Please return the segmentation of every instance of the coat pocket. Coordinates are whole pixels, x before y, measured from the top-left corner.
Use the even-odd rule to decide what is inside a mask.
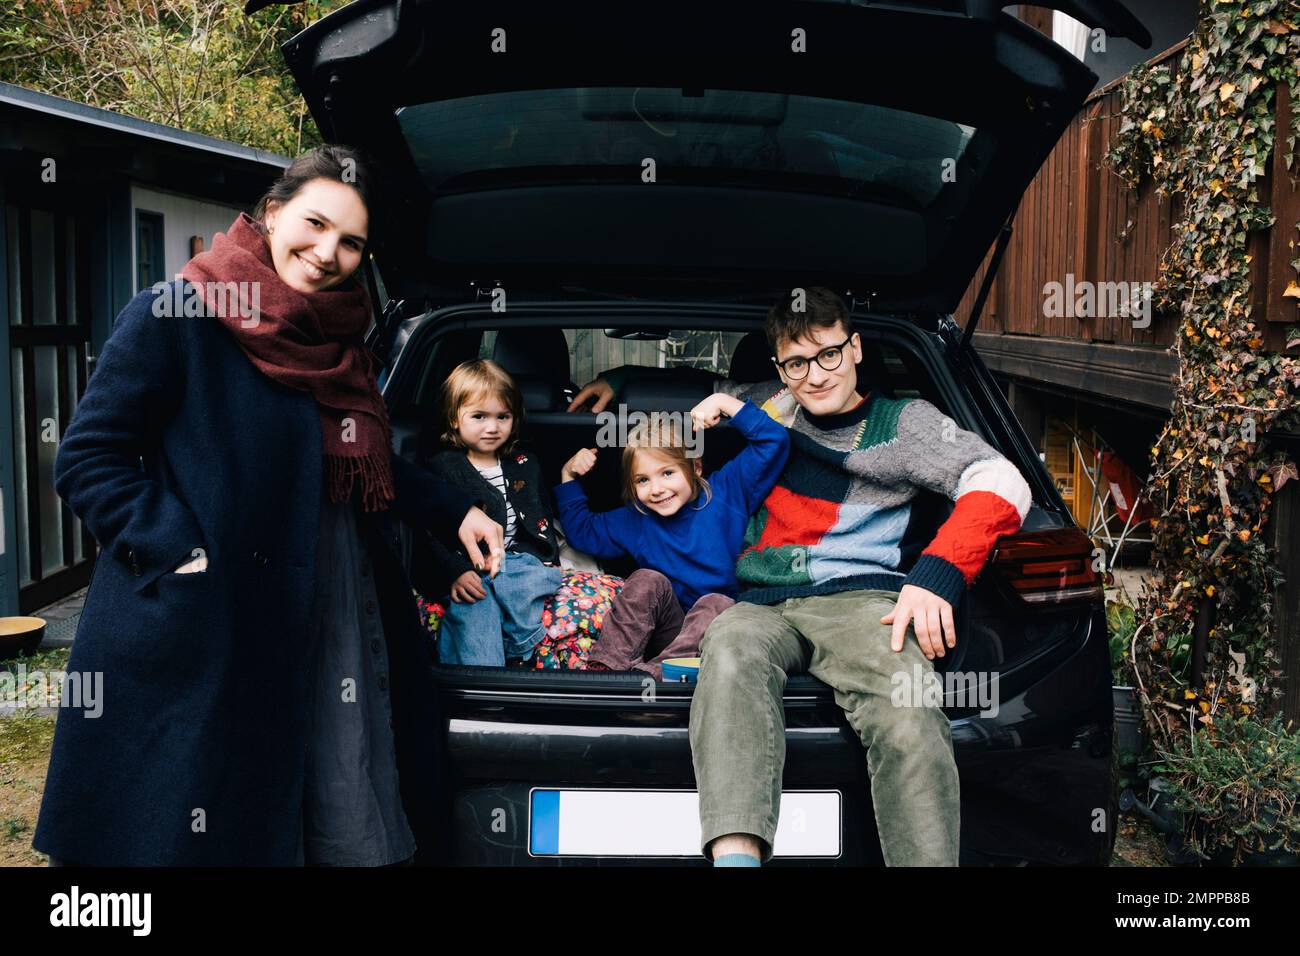
[[[158,583],[177,581],[178,582],[186,582],[191,580],[206,579],[209,573],[206,571],[201,571],[181,573],[174,571],[169,571],[160,576],[157,580]]]

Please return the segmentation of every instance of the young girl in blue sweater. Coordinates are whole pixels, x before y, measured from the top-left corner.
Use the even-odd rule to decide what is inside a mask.
[[[761,505],[784,466],[791,447],[787,430],[753,404],[717,392],[690,411],[695,428],[711,428],[725,413],[748,440],[747,448],[705,480],[700,459],[688,456],[680,429],[665,416],[653,416],[630,435],[622,456],[624,508],[593,514],[580,483],[574,480],[592,470],[598,449],[582,449],[563,466],[555,496],[564,533],[574,547],[600,559],[630,555],[641,567],[629,577],[605,618],[601,634],[588,659],[588,669],[639,670],[660,678],[663,659],[697,656],[701,637],[714,617],[733,604],[740,591],[734,570],[751,513]]]

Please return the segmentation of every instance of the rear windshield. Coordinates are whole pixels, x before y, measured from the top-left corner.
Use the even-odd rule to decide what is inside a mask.
[[[728,378],[733,373],[732,362],[742,340],[748,333],[716,330],[680,329],[662,333],[655,339],[628,339],[599,328],[552,329],[549,334],[563,336],[568,355],[567,367],[546,369],[556,381],[579,388],[612,369],[627,366],[702,369]],[[497,352],[498,329],[483,329],[451,336],[441,342],[423,376],[412,405],[430,410],[439,408],[438,392],[451,369],[460,363],[476,357],[494,359],[506,366],[507,372],[537,376],[539,369],[514,367]],[[944,401],[930,386],[930,378],[915,356],[887,340],[863,339],[865,367],[860,367],[859,375],[869,375],[872,383],[895,397],[923,397],[943,408]],[[773,370],[771,380],[778,379]]]
[[[745,333],[735,332],[674,330],[657,339],[630,339],[610,335],[600,329],[565,329],[563,333],[569,348],[569,369],[572,380],[580,384],[589,382],[611,369],[626,365],[697,368],[724,375],[728,372],[730,358]],[[483,332],[479,353],[479,358],[493,358],[497,335],[495,329]]]
[[[488,94],[404,107],[397,112],[398,123],[427,187],[436,194],[546,182],[627,182],[630,175],[641,179],[648,159],[654,160],[655,181],[785,189],[873,199],[920,210],[931,204],[957,165],[976,130],[958,123],[877,106],[806,96],[757,92],[709,91],[690,96],[678,88],[560,88]]]

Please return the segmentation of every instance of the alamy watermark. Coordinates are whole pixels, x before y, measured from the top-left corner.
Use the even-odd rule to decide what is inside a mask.
[[[1074,273],[1067,273],[1065,282],[1049,282],[1044,285],[1043,315],[1049,318],[1109,318],[1120,317],[1133,318],[1133,328],[1148,328],[1151,322],[1151,305],[1155,286],[1150,282],[1107,282],[1075,281]]]
[[[83,709],[83,717],[94,719],[101,716],[103,708],[103,672],[75,672],[35,670],[28,671],[25,663],[19,663],[14,671],[0,669],[0,713],[23,708],[51,708],[58,707]]]
[[[49,922],[52,927],[113,927],[130,928],[134,936],[148,936],[151,932],[151,912],[152,896],[150,892],[82,892],[79,885],[73,884],[67,893],[61,892],[51,895]]]
[[[977,708],[981,717],[995,717],[999,711],[998,672],[954,671],[942,673],[923,670],[920,664],[914,664],[910,672],[900,670],[891,675],[891,703],[896,707],[934,707]]]
[[[597,414],[596,446],[603,448],[627,446],[630,435],[636,430],[648,427],[649,447],[657,447],[656,442],[661,444],[671,440],[670,436],[679,435],[688,458],[700,457],[703,452],[703,432],[695,429],[689,412],[671,412],[657,411],[649,413],[638,411],[629,412],[626,404],[620,404],[616,411],[603,411]]]
[[[255,328],[260,322],[260,281],[210,281],[200,285],[186,281],[171,283],[160,281],[151,286],[155,296],[152,307],[153,315],[160,318],[193,318],[205,316],[240,319],[241,328]],[[176,275],[177,281],[183,277]]]

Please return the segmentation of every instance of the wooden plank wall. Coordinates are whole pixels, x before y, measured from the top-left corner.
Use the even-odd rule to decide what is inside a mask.
[[[628,364],[655,366],[659,364],[660,342],[652,340],[637,340],[610,338],[600,329],[566,329],[565,334],[570,346],[570,374],[572,381],[579,385],[584,385],[606,370]]]
[[[1076,282],[1155,282],[1161,257],[1173,242],[1173,227],[1181,216],[1180,199],[1161,200],[1149,182],[1132,192],[1102,161],[1121,125],[1119,80],[1093,94],[1064,134],[1023,197],[1013,224],[1014,232],[979,326],[981,331],[1069,338],[1092,342],[1169,347],[1178,324],[1173,316],[1153,315],[1149,329],[1135,328],[1131,317],[1081,318],[1044,315],[1045,284],[1065,281],[1071,273]],[[1267,348],[1282,349],[1286,326],[1300,322],[1296,299],[1281,295],[1296,273],[1289,261],[1297,256],[1297,224],[1300,220],[1300,162],[1288,173],[1282,155],[1290,126],[1290,106],[1285,86],[1278,95],[1276,148],[1267,176],[1259,181],[1260,201],[1272,207],[1277,223],[1252,237],[1252,315],[1264,318]],[[963,297],[956,314],[961,323],[967,320],[987,264],[987,258]],[[1176,71],[1183,43],[1155,59],[1167,63]]]

